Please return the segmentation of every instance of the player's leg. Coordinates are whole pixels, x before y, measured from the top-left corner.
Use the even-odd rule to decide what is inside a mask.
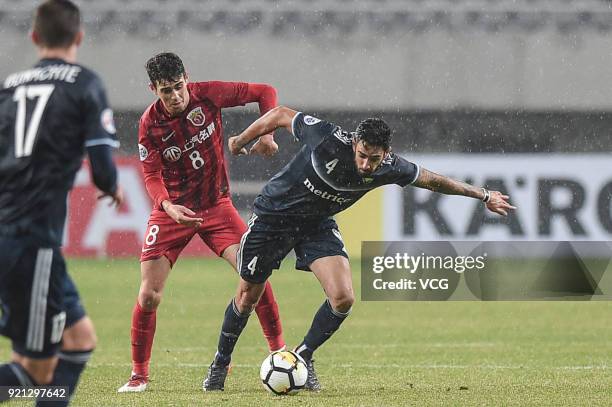
[[[354,301],[354,295],[352,283],[352,277],[346,251],[336,224],[333,220],[325,220],[315,233],[309,233],[299,245],[295,247],[297,258],[296,267],[305,270],[311,270],[319,281],[327,297],[315,315],[310,328],[305,337],[296,350],[306,361],[308,369],[308,378],[305,388],[311,390],[321,390],[314,368],[313,352],[335,333],[349,314]]]
[[[0,365],[0,386],[33,386],[45,384],[49,384],[52,380],[53,376],[53,372],[58,360],[56,356],[40,359],[23,356],[13,351],[10,363]]]
[[[246,323],[248,318],[254,309],[265,289],[265,283],[251,283],[241,278],[239,282],[236,294],[226,309],[216,356],[216,361],[226,366],[230,362],[234,347]]]
[[[55,386],[67,386],[69,390],[69,397],[73,396],[79,381],[79,379],[95,348],[97,341],[93,324],[89,316],[85,316],[65,330],[63,337],[63,344],[59,354],[59,360],[54,372],[54,376],[51,384]],[[62,406],[67,404],[56,403],[52,406]],[[50,404],[44,403],[40,406],[50,406]]]
[[[62,276],[65,272],[59,249],[30,246],[12,238],[0,238],[0,262],[3,266],[0,272],[0,302],[3,316],[0,320],[0,334],[11,339],[13,350],[12,362],[0,365],[0,386],[28,386],[48,384],[52,381],[54,369],[57,363],[57,354],[65,321],[65,313],[62,308],[63,302]]]
[[[230,200],[226,199],[221,201],[214,210],[215,212],[209,215],[208,219],[212,219],[214,223],[209,228],[206,234],[200,234],[206,244],[227,261],[237,272],[237,256],[240,242],[243,235],[249,231]],[[283,349],[285,344],[283,337],[278,305],[274,296],[271,284],[267,281],[262,296],[255,308],[256,312],[270,351]]]
[[[349,314],[354,300],[350,267],[347,259],[342,256],[333,256],[317,259],[309,266],[320,282],[325,292],[327,297],[314,316],[311,326],[303,340],[296,348],[296,352],[305,360],[308,370],[308,376],[305,388],[309,390],[319,391],[321,387],[315,371],[313,353],[336,332]]]
[[[203,384],[204,391],[223,390],[228,368],[235,345],[246,324],[251,313],[264,291],[266,282],[273,270],[278,268],[282,260],[293,247],[293,241],[292,237],[274,230],[274,228],[253,218],[249,229],[242,238],[238,258],[237,266],[241,277],[235,297],[231,300],[225,312],[215,358],[209,369]]]
[[[164,287],[172,266],[185,246],[196,232],[194,228],[176,224],[164,211],[154,211],[150,216],[141,256],[141,282],[137,299],[132,312],[131,335],[132,373],[129,381],[118,390],[118,392],[140,392],[146,390],[149,373],[149,368],[154,337],[156,329],[156,312],[161,300]]]
[[[255,311],[258,317],[264,336],[268,343],[268,347],[271,352],[285,348],[285,342],[283,337],[282,326],[280,318],[279,309],[270,282],[266,281],[263,292],[259,301],[255,307]],[[222,257],[231,264],[233,268],[237,270],[237,253],[239,248],[239,244],[235,244],[230,246],[222,252]]]
[[[333,335],[350,312],[354,301],[351,270],[347,258],[338,255],[316,259],[310,266],[325,292],[327,298],[317,312],[310,328],[303,341],[298,348],[300,355],[307,359],[311,359],[313,352]]]
[[[221,331],[219,338],[217,351],[214,359],[208,370],[207,375],[203,383],[203,391],[209,391],[224,390],[224,385],[234,348],[240,336],[248,321],[249,317],[263,293],[265,287],[265,283],[251,283],[241,278],[238,287],[236,296],[230,302],[225,311]]]
[[[49,385],[67,387],[68,391],[66,400],[46,401],[37,401],[36,407],[63,407],[68,405],[70,400],[75,393],[80,377],[94,350],[97,340],[93,324],[89,317],[85,316],[64,331],[62,347],[58,355],[58,362],[53,373],[53,378]]]
[[[58,358],[54,356],[49,358],[37,359],[23,356],[17,353],[13,352],[12,361],[4,364],[0,364],[0,386],[17,387],[30,387],[42,385],[48,385],[52,382],[53,372],[58,361]],[[0,392],[0,404],[9,400],[9,392]]]
[[[171,269],[170,261],[165,257],[141,262],[141,282],[138,297],[132,312],[131,335],[132,372],[130,380],[117,391],[121,392],[139,392],[145,390],[148,382],[150,361],[156,328],[156,312],[161,300],[163,290]]]
[[[62,345],[58,355],[59,359],[57,365],[54,370],[53,379],[50,385],[68,387],[68,399],[60,401],[48,402],[38,402],[37,406],[52,407],[67,406],[70,399],[73,395],[79,382],[80,377],[96,346],[97,340],[93,323],[86,313],[81,303],[78,292],[71,278],[67,274],[64,283],[64,301],[66,316],[66,327],[62,336]]]

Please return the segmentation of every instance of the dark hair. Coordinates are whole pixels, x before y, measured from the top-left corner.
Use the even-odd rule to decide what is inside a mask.
[[[50,48],[59,48],[71,46],[81,27],[81,17],[79,9],[75,4],[68,0],[47,0],[36,9],[33,25],[33,31],[38,35],[41,45]]]
[[[357,141],[361,141],[370,146],[381,147],[386,150],[390,149],[391,138],[392,140],[391,130],[385,121],[379,118],[369,118],[361,121],[355,132],[355,137]]]
[[[151,82],[155,87],[159,82],[166,81],[175,81],[180,79],[185,73],[183,63],[179,56],[170,52],[163,52],[165,53],[160,53],[152,57],[145,63],[145,68]]]

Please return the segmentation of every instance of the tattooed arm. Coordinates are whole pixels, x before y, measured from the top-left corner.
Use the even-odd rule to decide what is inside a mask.
[[[505,195],[498,191],[489,191],[484,188],[478,187],[459,181],[450,178],[430,171],[421,167],[418,178],[411,185],[436,192],[449,195],[460,195],[478,199],[486,203],[486,207],[491,211],[501,215],[506,216],[508,210],[513,210],[517,208],[508,203],[509,196]]]

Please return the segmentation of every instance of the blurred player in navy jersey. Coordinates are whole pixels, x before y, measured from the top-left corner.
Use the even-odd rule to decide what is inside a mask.
[[[96,186],[118,206],[122,200],[122,194],[117,184],[117,172],[112,157],[112,148],[118,146],[112,114],[101,79],[92,71],[76,63],[77,49],[83,38],[79,8],[67,0],[49,0],[37,7],[31,36],[41,59],[33,68],[11,74],[4,80],[0,95],[0,265],[0,305],[2,313],[0,320],[0,333],[12,341],[13,354],[11,363],[0,365],[0,386],[20,386],[41,385],[68,386],[72,395],[77,385],[79,377],[96,344],[96,338],[93,325],[82,306],[75,286],[68,274],[60,248],[66,215],[67,197],[86,150],[90,160],[92,177]],[[57,402],[38,401],[40,405],[68,405],[68,398]]]
[[[167,278],[180,253],[196,234],[218,256],[222,257],[236,270],[236,255],[241,237],[247,229],[231,201],[227,171],[225,163],[221,109],[258,101],[261,115],[277,106],[276,90],[269,85],[239,82],[189,82],[182,61],[177,55],[168,52],[156,55],[147,61],[146,68],[150,81],[150,88],[158,98],[142,115],[139,126],[139,151],[147,190],[154,203],[145,235],[141,258],[141,282],[139,294],[133,312],[131,332],[132,354],[132,374],[130,379],[118,392],[138,392],[146,390],[149,374],[149,365],[156,324],[156,313]],[[266,283],[261,299],[255,309],[271,351],[285,348],[277,304],[270,285]],[[279,149],[269,133],[253,146],[251,152],[267,156],[274,154]]]
[[[286,167],[269,181],[254,202],[254,214],[249,222],[249,229],[242,239],[238,255],[238,267],[241,277],[236,295],[226,309],[217,351],[204,383],[206,390],[223,390],[228,367],[234,347],[265,284],[274,269],[278,269],[284,257],[293,249],[297,257],[296,268],[313,272],[321,284],[327,298],[318,310],[304,339],[296,349],[306,362],[308,370],[307,390],[320,390],[313,363],[313,352],[333,335],[350,312],[354,299],[351,274],[347,254],[337,225],[332,216],[350,207],[368,192],[383,185],[394,184],[404,187],[410,185],[446,194],[461,195],[482,200],[489,210],[504,216],[515,207],[506,202],[509,197],[497,191],[489,191],[433,173],[391,152],[391,130],[383,120],[375,118],[362,121],[354,132],[350,133],[331,123],[284,107],[277,107],[256,121],[238,136],[228,139],[231,154],[246,154],[245,145],[261,136],[282,127],[291,132],[304,146]]]

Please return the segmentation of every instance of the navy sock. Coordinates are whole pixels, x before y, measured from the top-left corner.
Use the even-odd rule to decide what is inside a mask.
[[[30,386],[37,385],[27,372],[20,364],[15,362],[11,363],[0,365],[0,386]],[[8,394],[2,395],[4,394],[0,393],[0,402],[8,401]]]
[[[321,305],[314,318],[311,326],[302,343],[296,348],[296,352],[308,362],[312,358],[313,352],[333,335],[338,329],[350,312],[342,313],[333,309],[327,300]]]
[[[37,401],[36,407],[61,407],[68,406],[70,400],[76,389],[81,374],[93,351],[90,350],[86,351],[60,351],[58,363],[55,369],[53,379],[49,386],[68,386],[68,398],[60,401]]]
[[[250,313],[244,314],[239,312],[235,305],[234,298],[232,300],[226,309],[218,344],[218,348],[215,357],[215,364],[219,364],[225,366],[230,363],[232,354],[236,343],[239,337],[247,323]]]

